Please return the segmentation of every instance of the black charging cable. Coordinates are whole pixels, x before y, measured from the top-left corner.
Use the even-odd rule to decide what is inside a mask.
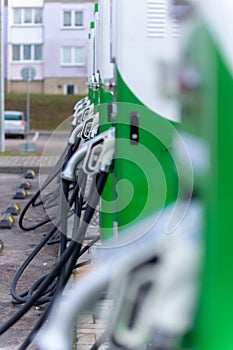
[[[61,288],[65,286],[69,279],[71,275],[76,264],[76,260],[72,267],[71,261],[74,262],[73,256],[79,257],[83,240],[88,226],[92,218],[96,208],[98,204],[99,198],[103,190],[107,177],[108,173],[102,171],[97,177],[96,186],[96,190],[92,195],[89,202],[87,202],[87,207],[85,211],[83,220],[81,222],[76,236],[77,240],[72,240],[69,245],[62,254],[52,270],[46,277],[42,282],[36,291],[17,312],[8,319],[5,323],[0,326],[0,335],[7,331],[10,327],[14,325],[19,319],[25,315],[25,314],[37,301],[54,280],[54,279],[58,277],[61,271],[66,265],[67,261],[69,261],[69,265],[65,272],[65,276],[63,276],[63,282]],[[50,302],[54,300],[54,296]],[[61,289],[59,293],[63,290]],[[72,257],[72,260],[69,259]],[[53,294],[56,295],[57,293]]]
[[[59,176],[71,157],[78,148],[80,144],[81,140],[81,138],[77,138],[77,139],[74,145],[68,145],[51,173],[44,182],[41,187],[33,196],[28,202],[24,208],[19,218],[19,226],[22,230],[27,231],[35,230],[36,229],[50,222],[51,220],[52,219],[48,218],[35,225],[26,227],[25,225],[24,227],[24,222],[25,216],[31,206],[34,207],[38,206],[44,203],[43,199],[38,202],[36,202],[39,197],[41,197],[41,194],[51,183],[53,181]],[[57,197],[54,197],[54,200],[57,200]],[[58,189],[60,185],[60,183],[58,183]]]

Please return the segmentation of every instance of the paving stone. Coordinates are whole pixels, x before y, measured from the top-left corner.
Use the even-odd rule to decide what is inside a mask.
[[[96,339],[94,333],[84,334],[86,333],[79,332],[77,333],[78,339],[78,340],[77,344],[92,345],[95,341]]]

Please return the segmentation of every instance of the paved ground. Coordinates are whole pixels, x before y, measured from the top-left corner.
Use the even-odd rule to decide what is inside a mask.
[[[46,228],[44,227],[32,232],[25,232],[19,229],[18,224],[18,215],[14,219],[14,223],[12,229],[0,229],[0,239],[4,242],[4,247],[0,253],[0,264],[1,268],[0,275],[0,315],[1,323],[4,322],[19,309],[19,306],[11,304],[12,299],[9,290],[13,278],[20,265],[42,238]],[[36,308],[34,306],[26,316],[2,336],[0,338],[0,350],[15,350],[30,331],[43,310],[43,308]],[[57,254],[55,246],[46,246],[43,250],[27,269],[25,275],[22,276],[21,283],[19,284],[20,290],[24,290],[30,286],[34,280],[37,280],[39,276],[46,274],[54,263]],[[0,208],[1,217],[13,199],[13,196],[24,178],[23,174],[0,174],[0,191],[1,195]],[[40,206],[38,208],[30,212],[27,218],[26,223],[30,225],[35,222],[41,220],[44,216],[44,212]],[[28,192],[27,198],[20,200],[15,200],[22,210],[27,202],[38,187],[38,178],[31,180],[32,187]]]
[[[14,174],[24,174],[28,169],[32,169],[36,171],[38,173],[41,169],[44,173],[45,172],[49,171],[56,163],[59,157],[55,156],[33,156],[27,155],[29,156],[0,156],[0,173],[5,174],[13,173]]]
[[[69,136],[69,132],[56,131],[52,133],[43,131],[35,131],[31,133],[29,140],[24,140],[14,137],[9,137],[5,138],[5,151],[9,153],[13,153],[15,154],[22,155],[22,151],[23,152],[28,149],[28,155],[39,155],[43,154],[48,155],[55,154],[59,154],[63,151],[66,144],[67,144],[67,140]]]
[[[4,247],[0,252],[0,324],[4,322],[13,314],[18,310],[20,306],[11,304],[12,298],[9,291],[12,280],[19,266],[38,243],[48,229],[48,227],[43,227],[31,232],[26,232],[19,229],[18,222],[18,216],[16,216],[12,229],[0,229],[0,240],[4,242]],[[2,156],[0,159],[0,215],[2,216],[8,206],[13,199],[13,196],[24,178],[24,175],[27,169],[32,169],[38,171],[41,165],[41,157],[26,156],[6,157]],[[44,310],[44,306],[40,307],[33,307],[19,322],[0,337],[0,350],[17,350],[32,328]],[[46,246],[22,276],[22,280],[19,285],[20,290],[26,289],[39,277],[47,273],[57,259],[57,248],[54,246]],[[99,312],[88,312],[80,321],[77,334],[77,349],[84,350],[90,349],[94,342],[104,330],[104,326],[99,316]],[[26,222],[29,225],[41,220],[45,214],[42,208],[38,207],[29,212]],[[28,191],[28,195],[26,199],[16,201],[22,210],[27,202],[38,188],[38,176],[31,180],[32,188]],[[51,157],[43,159],[43,167],[49,169],[55,164],[57,159]],[[106,303],[100,302],[98,311],[110,307],[111,300]],[[34,343],[27,348],[31,350],[37,349]],[[90,234],[93,235],[93,227],[90,230]],[[94,230],[95,234],[98,230],[97,227]],[[96,220],[94,220],[93,225],[96,225]],[[87,268],[86,266],[82,272]]]

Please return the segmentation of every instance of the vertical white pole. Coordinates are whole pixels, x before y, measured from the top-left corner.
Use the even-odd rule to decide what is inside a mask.
[[[26,106],[27,122],[27,149],[28,151],[28,146],[30,135],[30,77],[28,76],[27,83],[27,97]],[[31,73],[29,72],[28,72],[28,75]]]
[[[5,150],[5,145],[4,124],[4,56],[3,58],[4,52],[4,48],[3,50],[4,42],[4,37],[3,33],[4,25],[4,0],[0,0],[1,1],[0,16],[0,152],[4,152]]]

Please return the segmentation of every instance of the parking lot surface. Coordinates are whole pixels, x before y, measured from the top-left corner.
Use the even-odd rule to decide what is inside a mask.
[[[0,229],[0,238],[4,245],[0,253],[0,323],[2,324],[20,308],[20,305],[12,305],[12,298],[10,294],[10,286],[16,272],[21,264],[39,242],[43,236],[46,229],[44,226],[36,230],[27,232],[21,230],[18,225],[18,219],[19,215],[13,217],[14,221],[13,225],[11,229]],[[19,321],[0,337],[0,350],[16,350],[29,333],[43,311],[43,306],[39,307],[32,307],[30,311]],[[0,192],[1,196],[0,205],[0,215],[2,216],[9,205],[12,201],[16,202],[22,210],[27,202],[38,187],[38,177],[29,181],[31,182],[31,189],[27,191],[28,195],[24,200],[13,200],[13,196],[24,178],[24,174],[0,174]],[[41,276],[47,273],[56,260],[57,254],[57,248],[54,246],[46,246],[32,262],[23,275],[19,284],[19,290],[25,290],[35,281]],[[40,220],[45,216],[43,208],[39,207],[30,211],[26,218],[26,222],[29,226]],[[35,345],[31,345],[28,349],[35,349]]]
[[[2,217],[11,202],[14,201],[20,207],[20,211],[18,215],[13,217],[14,223],[10,229],[4,229],[0,228],[0,239],[3,243],[3,247],[0,251],[0,324],[2,324],[12,316],[21,306],[12,304],[12,297],[10,293],[11,284],[16,272],[22,263],[40,241],[48,230],[49,224],[32,231],[27,232],[20,229],[18,223],[20,213],[24,207],[39,187],[39,177],[38,172],[34,179],[30,179],[31,187],[27,192],[27,198],[19,200],[12,199],[23,180],[30,161],[26,160],[22,157],[14,157],[14,162],[10,159],[10,165],[7,165],[7,157],[0,157],[0,163],[5,171],[0,172],[0,217]],[[78,350],[88,350],[104,331],[105,325],[100,317],[100,313],[111,308],[111,300],[101,301],[97,304],[97,312],[92,312],[88,311],[80,320],[78,324],[76,341]],[[41,316],[46,306],[36,307],[34,305],[26,315],[0,337],[0,350],[18,350],[21,345]],[[53,245],[46,245],[37,256],[30,264],[20,279],[17,292],[23,291],[31,286],[40,277],[51,271],[52,267],[57,260],[58,254],[58,247]],[[30,209],[25,218],[25,225],[32,225],[44,219],[46,214],[41,206]],[[85,273],[91,266],[84,266],[76,272],[70,282],[73,283],[78,279],[80,274]],[[94,217],[90,231],[90,235],[96,235],[98,232],[98,218]],[[39,170],[39,157],[31,161],[31,165],[38,166]],[[28,346],[28,350],[34,350],[37,348],[34,342]],[[83,258],[90,260],[91,254],[89,250]],[[18,166],[16,160],[19,162]]]

